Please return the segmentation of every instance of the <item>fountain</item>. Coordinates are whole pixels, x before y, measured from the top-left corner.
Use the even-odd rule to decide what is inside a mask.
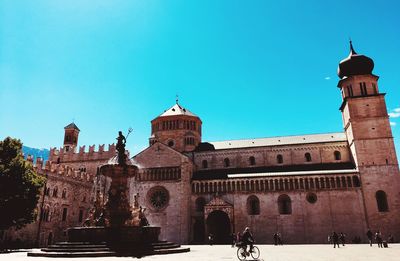
[[[186,252],[190,250],[189,248],[180,248],[180,246],[171,242],[159,241],[160,227],[152,226],[149,225],[144,213],[146,209],[139,206],[138,200],[139,194],[135,194],[133,206],[129,205],[129,179],[134,177],[138,172],[138,167],[125,155],[125,145],[126,139],[120,130],[117,140],[117,155],[112,158],[105,164],[98,168],[97,179],[110,179],[111,183],[108,190],[108,197],[105,204],[103,201],[104,197],[95,186],[95,190],[96,198],[94,208],[90,211],[89,216],[84,222],[82,227],[72,227],[67,230],[68,242],[62,242],[41,250],[42,252],[34,252],[28,253],[28,256],[74,257],[109,256],[141,256],[151,254],[161,254],[182,252]]]

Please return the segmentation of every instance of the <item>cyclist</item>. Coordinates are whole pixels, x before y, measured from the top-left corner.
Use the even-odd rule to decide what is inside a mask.
[[[250,252],[252,252],[253,249],[254,239],[250,231],[250,228],[248,227],[246,227],[243,233],[242,238],[243,247],[246,252],[248,256]],[[247,246],[250,245],[250,248],[248,253],[247,251]]]

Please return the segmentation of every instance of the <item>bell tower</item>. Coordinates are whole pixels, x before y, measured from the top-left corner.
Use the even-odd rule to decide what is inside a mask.
[[[373,74],[374,63],[372,59],[366,56],[356,53],[350,40],[350,55],[339,63],[338,72],[339,79],[338,86],[342,95],[342,104],[340,108],[342,113],[344,128],[352,155],[361,177],[361,187],[366,221],[365,229],[370,228],[374,231],[379,230],[386,236],[390,233],[400,237],[400,187],[400,177],[398,163],[391,129],[385,101],[385,93],[380,92],[378,85],[379,77]]]
[[[70,123],[70,124],[64,127],[65,132],[64,137],[64,144],[63,142],[64,151],[68,152],[72,150],[73,152],[77,152],[76,151],[78,140],[78,138],[80,130],[75,124],[76,123]]]

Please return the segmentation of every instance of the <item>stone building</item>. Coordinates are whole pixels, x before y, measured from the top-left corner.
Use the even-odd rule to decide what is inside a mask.
[[[178,103],[151,121],[151,134],[148,147],[133,157],[139,169],[138,175],[130,181],[131,200],[139,192],[139,204],[146,207],[147,218],[151,224],[161,226],[161,238],[181,243],[204,243],[209,233],[213,234],[217,243],[229,243],[229,234],[241,231],[248,225],[259,243],[271,243],[273,234],[280,231],[286,243],[326,243],[328,234],[333,231],[346,233],[349,240],[357,236],[366,241],[365,233],[369,227],[374,231],[380,230],[384,237],[391,233],[396,239],[400,238],[400,174],[384,96],[378,87],[378,77],[372,73],[374,65],[372,59],[356,53],[350,43],[350,55],[340,62],[338,70],[339,81],[338,85],[342,98],[340,109],[343,117],[344,132],[267,138],[206,142],[202,140],[202,120]],[[102,144],[97,152],[92,145],[86,153],[84,146],[77,151],[79,130],[74,123],[65,128],[64,147],[59,150],[52,149],[46,172],[49,178],[45,193],[48,197],[40,208],[45,220],[36,232],[45,241],[49,241],[50,233],[53,240],[62,240],[66,225],[77,225],[87,213],[89,198],[93,198],[93,181],[97,168],[115,154],[115,146],[110,144],[107,152]],[[60,194],[66,188],[68,195],[67,199],[50,197],[57,186]],[[66,208],[74,222],[64,224],[60,213]],[[50,171],[51,167],[74,170],[72,176]]]

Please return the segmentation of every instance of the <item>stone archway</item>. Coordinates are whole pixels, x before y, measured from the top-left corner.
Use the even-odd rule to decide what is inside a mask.
[[[215,243],[220,244],[227,243],[231,243],[231,233],[234,231],[233,208],[232,204],[228,203],[218,196],[215,196],[209,203],[204,206],[204,216],[206,231],[206,235],[213,234]]]
[[[224,212],[220,210],[214,210],[209,214],[206,222],[207,226],[207,229],[208,233],[213,235],[215,245],[216,244],[227,244],[231,243],[231,223],[227,213]]]

